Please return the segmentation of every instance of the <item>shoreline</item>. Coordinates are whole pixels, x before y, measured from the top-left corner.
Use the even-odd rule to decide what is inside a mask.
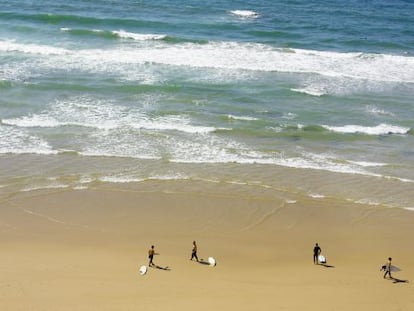
[[[97,190],[38,192],[35,196],[21,195],[1,202],[0,241],[4,254],[0,259],[2,277],[0,307],[6,310],[129,310],[139,307],[149,310],[164,309],[177,310],[195,308],[208,311],[212,308],[245,310],[277,308],[288,310],[397,310],[410,310],[414,305],[411,283],[395,283],[382,279],[380,267],[390,255],[402,270],[394,275],[401,280],[411,280],[414,273],[412,265],[414,254],[410,248],[414,225],[414,213],[405,210],[359,205],[334,200],[300,197],[288,204],[282,194],[266,199],[237,192],[223,194],[187,192],[175,193],[158,189],[152,192],[140,192],[125,188],[115,190],[101,189]],[[138,268],[147,262],[147,250],[153,243],[160,254],[153,259],[155,264],[170,267],[171,271],[152,269],[144,276],[139,275]],[[197,240],[200,258],[215,257],[218,263],[214,268],[189,261],[192,240]],[[312,249],[315,242],[320,244],[331,268],[312,265]]]
[[[46,192],[97,189],[123,191],[162,191],[183,192],[183,188],[189,193],[231,193],[236,192],[246,196],[258,196],[273,199],[282,195],[288,197],[305,196],[316,199],[337,199],[365,205],[413,210],[414,193],[412,189],[412,180],[382,175],[363,175],[294,167],[260,164],[220,163],[212,164],[176,163],[160,161],[118,158],[96,158],[92,157],[84,158],[71,154],[62,156],[49,156],[23,155],[1,157],[5,167],[0,185],[0,197],[20,196]]]

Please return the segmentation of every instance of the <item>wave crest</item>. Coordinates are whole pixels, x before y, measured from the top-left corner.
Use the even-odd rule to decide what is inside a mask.
[[[143,34],[127,32],[122,30],[118,30],[120,31],[112,31],[112,33],[121,38],[130,39],[141,41],[152,40],[162,40],[166,38],[168,36],[161,34]]]
[[[236,16],[244,18],[258,18],[259,16],[260,15],[256,12],[251,10],[234,10],[230,11],[230,13]]]
[[[399,134],[403,135],[409,133],[411,129],[406,127],[397,126],[385,124],[378,124],[380,125],[370,127],[368,126],[353,125],[337,126],[331,126],[323,125],[324,128],[331,131],[340,133],[351,134],[356,134],[379,135],[384,135]]]

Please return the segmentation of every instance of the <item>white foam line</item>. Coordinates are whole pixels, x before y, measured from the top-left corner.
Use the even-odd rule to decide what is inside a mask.
[[[296,88],[292,88],[291,91],[305,94],[313,96],[320,97],[327,94],[325,91],[314,88],[302,88],[298,89]]]
[[[260,16],[257,12],[250,10],[231,10],[230,13],[239,17],[246,18],[256,18]]]
[[[165,36],[167,35],[151,34],[141,34],[128,32],[121,30],[117,31],[112,31],[112,33],[122,38],[132,39],[140,41],[153,40],[161,40],[167,37]]]
[[[54,185],[36,186],[22,189],[21,192],[27,192],[39,190],[46,189],[54,189],[67,188],[70,186],[62,184],[57,184],[59,185]]]
[[[395,115],[391,112],[387,111],[383,109],[381,109],[375,106],[371,105],[372,106],[366,106],[366,112],[373,115],[388,116],[393,116]]]
[[[236,120],[249,121],[254,121],[258,120],[257,118],[248,116],[237,116],[229,114],[228,117],[230,119]]]
[[[288,204],[293,204],[298,203],[296,202],[298,201],[294,200],[287,199],[286,202]]]
[[[52,222],[62,224],[67,225],[69,224],[65,222],[49,216],[34,212],[30,210],[23,208],[21,208],[24,212],[29,214],[32,215],[47,219],[48,220]]]
[[[146,179],[140,178],[131,177],[125,176],[103,176],[105,177],[101,177],[98,179],[102,182],[117,183],[130,183],[141,182],[145,180]]]
[[[65,69],[88,71],[107,71],[112,73],[116,71],[124,75],[136,75],[137,67],[144,64],[160,64],[180,66],[186,66],[194,68],[211,68],[235,70],[246,70],[276,72],[309,73],[324,75],[322,76],[392,82],[414,83],[414,57],[382,54],[345,53],[296,49],[279,49],[269,45],[253,43],[227,42],[211,42],[207,44],[186,43],[173,45],[157,40],[153,43],[144,45],[138,48],[124,47],[104,50],[98,49],[86,50],[69,50],[57,47],[32,44],[22,44],[9,41],[0,40],[0,51],[39,54],[52,57],[42,59],[43,63],[38,60],[34,62],[35,69],[41,66]],[[140,35],[147,40],[152,37],[156,39],[156,35]]]
[[[69,55],[73,53],[69,50],[62,48],[45,45],[29,44],[25,44],[15,43],[12,41],[0,41],[0,51],[5,52],[19,52],[31,54],[50,55]]]
[[[389,164],[385,163],[370,162],[360,161],[348,161],[351,163],[364,167],[379,167],[386,166]]]
[[[309,193],[309,196],[315,199],[321,199],[325,198],[325,196],[320,194],[313,193]]]
[[[76,186],[72,188],[75,190],[85,190],[90,189],[86,186]]]
[[[379,206],[381,205],[381,203],[374,201],[370,199],[361,199],[356,201],[355,202],[355,203],[364,205]]]
[[[106,230],[98,229],[94,229],[86,225],[75,224],[66,222],[55,218],[50,216],[39,213],[37,213],[31,210],[19,207],[22,211],[30,215],[38,217],[43,218],[51,222],[56,223],[67,226],[77,227],[89,230],[92,230],[102,232],[106,232]]]
[[[392,125],[384,124],[380,124],[376,126],[369,126],[353,125],[335,126],[321,125],[325,128],[331,131],[335,132],[351,134],[355,134],[360,133],[370,135],[379,135],[402,134],[407,134],[410,130],[410,128]]]
[[[37,114],[15,118],[3,119],[1,123],[18,127],[34,127],[51,128],[65,126],[78,126],[95,128],[107,130],[128,127],[139,129],[165,131],[169,131],[173,130],[196,134],[210,133],[218,130],[214,127],[197,125],[192,125],[190,118],[181,116],[174,116],[162,117],[151,119],[146,115],[140,111],[127,111],[123,108],[118,107],[109,102],[96,101],[100,104],[99,110],[95,102],[87,107],[82,107],[79,102],[84,101],[91,102],[93,99],[81,97],[82,98],[72,98],[66,102],[58,102],[54,107]]]

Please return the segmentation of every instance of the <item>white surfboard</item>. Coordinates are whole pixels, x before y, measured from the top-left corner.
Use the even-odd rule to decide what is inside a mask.
[[[143,265],[139,268],[139,271],[140,275],[145,275],[147,272],[147,266]]]
[[[321,255],[319,255],[318,258],[319,263],[326,263],[326,259],[325,256]]]
[[[212,257],[208,257],[208,262],[210,266],[216,266],[216,260]]]
[[[398,267],[393,265],[392,264],[390,268],[391,272],[398,272],[402,270]],[[381,271],[387,271],[387,268],[388,264],[384,264],[381,269]]]

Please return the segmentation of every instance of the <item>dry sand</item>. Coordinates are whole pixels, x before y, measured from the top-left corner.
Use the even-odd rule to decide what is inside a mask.
[[[297,198],[296,202],[234,194],[219,195],[196,193],[179,193],[100,190],[63,190],[58,192],[21,194],[0,203],[0,310],[260,310],[414,310],[414,289],[412,283],[384,280],[379,269],[389,256],[402,270],[394,275],[401,281],[414,281],[414,252],[412,240],[414,233],[414,212],[403,210],[350,204],[327,199]],[[157,265],[170,267],[169,271],[151,268],[145,276],[139,276],[138,268],[147,262],[147,251],[152,243],[160,254],[153,259]],[[198,242],[200,258],[215,257],[218,263],[216,268],[189,261],[193,239]],[[329,267],[314,265],[312,261],[312,249],[315,242],[319,243],[328,260]]]

